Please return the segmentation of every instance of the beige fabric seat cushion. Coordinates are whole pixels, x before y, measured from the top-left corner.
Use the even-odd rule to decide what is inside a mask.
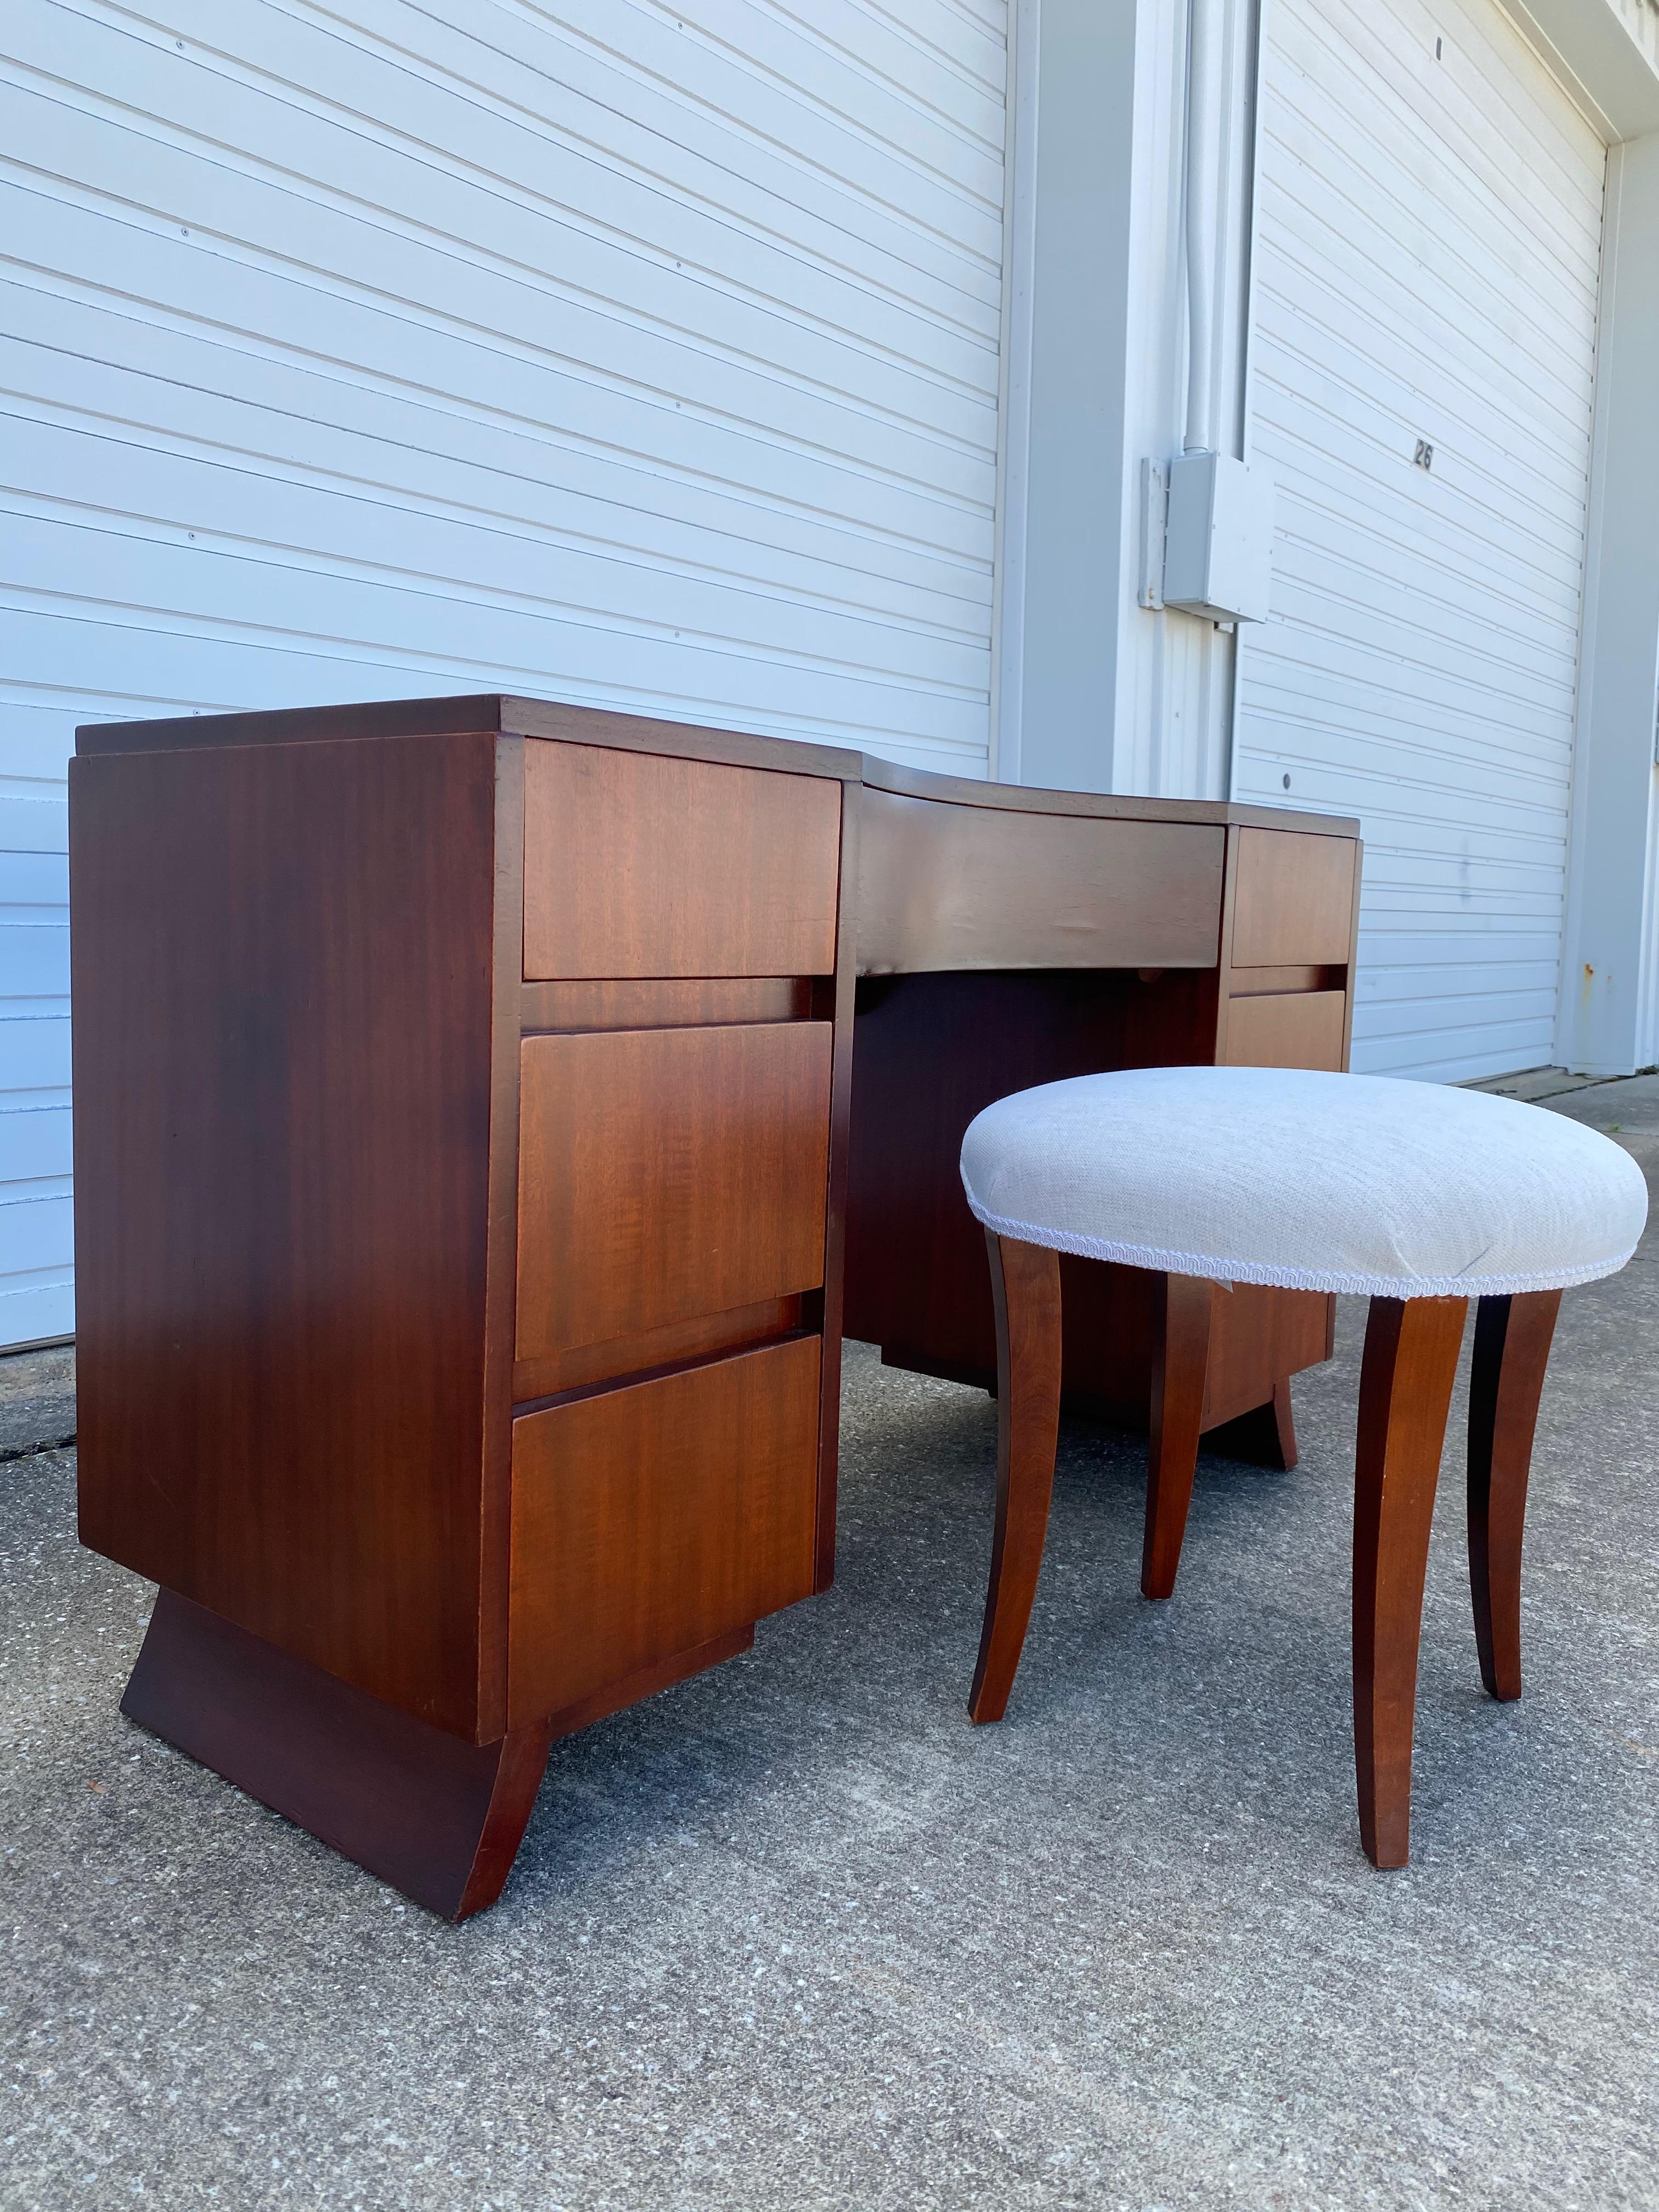
[[[971,1210],[998,1234],[1056,1249],[1170,1273],[1321,1291],[1407,1297],[1511,1294],[1572,1285],[1616,1271],[1630,1258],[1646,1221],[1646,1182],[1634,1161],[1612,1139],[1542,1109],[1472,1091],[1401,1079],[1304,1071],[1182,1067],[1126,1071],[1049,1084],[1004,1098],[978,1115],[964,1136],[960,1168]]]

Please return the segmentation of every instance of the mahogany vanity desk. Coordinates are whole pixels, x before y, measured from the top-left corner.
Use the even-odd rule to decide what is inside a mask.
[[[990,1382],[995,1362],[984,1249],[957,1179],[961,1133],[992,1097],[1073,1072],[1167,1062],[1344,1065],[1360,854],[1352,823],[1243,807],[1055,793],[933,777],[847,752],[496,696],[83,727],[70,771],[81,1537],[162,1587],[123,1710],[432,1909],[458,1917],[494,1900],[514,1860],[552,1740],[748,1647],[757,1619],[828,1585],[833,1569],[838,1378],[843,1329],[902,1365]],[[1205,1423],[1236,1423],[1234,1449],[1288,1451],[1288,1376],[1328,1355],[1328,1300],[1243,1287],[1220,1299]],[[1073,1401],[1143,1422],[1162,1332],[1158,1278],[1067,1261],[1066,1386]]]

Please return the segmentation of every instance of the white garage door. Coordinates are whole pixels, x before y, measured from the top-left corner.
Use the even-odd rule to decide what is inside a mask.
[[[1545,1064],[1552,1059],[1565,887],[1604,173],[1603,146],[1492,0],[1270,1],[1263,67],[1254,443],[1279,485],[1273,618],[1243,645],[1236,775],[1238,795],[1358,814],[1366,842],[1355,1066],[1446,1079]]]
[[[870,749],[958,774],[986,772],[1000,289],[1006,0],[692,0],[668,8],[644,0],[171,0],[143,18],[100,0],[17,0],[0,33],[0,233],[8,241],[0,327],[4,443],[0,688],[5,744],[0,1031],[0,1343],[70,1328],[66,1018],[61,773],[77,720],[506,687]]]

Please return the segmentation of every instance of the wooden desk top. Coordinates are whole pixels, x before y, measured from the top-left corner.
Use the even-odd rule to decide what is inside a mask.
[[[998,784],[908,768],[875,755],[805,741],[763,737],[503,694],[486,694],[232,714],[166,718],[82,725],[76,732],[76,754],[91,757],[197,747],[499,731],[502,734],[589,744],[833,779],[911,799],[1006,811],[1113,819],[1255,826],[1353,838],[1360,830],[1353,818],[1228,802],[1154,799]]]

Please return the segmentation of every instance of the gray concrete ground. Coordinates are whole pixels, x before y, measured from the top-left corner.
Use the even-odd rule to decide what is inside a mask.
[[[451,2208],[938,2207],[1635,2208],[1659,2204],[1659,1576],[1654,1537],[1657,1243],[1620,1278],[1569,1295],[1540,1425],[1529,1532],[1527,1697],[1500,1709],[1480,1693],[1462,1553],[1460,1443],[1449,1446],[1431,1563],[1422,1662],[1413,1867],[1379,1877],[1357,1846],[1348,1703],[1348,1500],[1360,1309],[1344,1306],[1339,1360],[1298,1386],[1303,1465],[1288,1477],[1203,1462],[1177,1599],[1154,1611],[1135,1595],[1143,1463],[1132,1443],[1079,1427],[1064,1437],[1048,1565],[1009,1720],[976,1732],[963,1719],[988,1547],[994,1418],[984,1396],[850,1360],[838,1586],[763,1628],[754,1653],[557,1747],[518,1868],[501,1906],[459,1930],[438,1923],[118,1717],[116,1703],[149,1607],[147,1587],[74,1544],[72,1452],[45,1450],[0,1468],[0,1717],[4,1887],[0,2201],[9,2209],[127,2204]],[[1659,1166],[1659,1082],[1561,1097]]]
[[[74,1347],[58,1346],[0,1358],[0,1462],[46,1447],[73,1443],[76,1423]]]

